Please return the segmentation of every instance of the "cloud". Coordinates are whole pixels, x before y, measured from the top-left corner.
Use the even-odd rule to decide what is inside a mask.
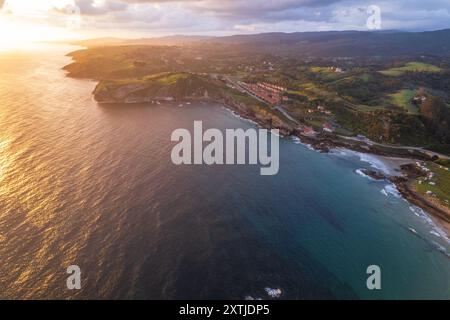
[[[382,29],[427,30],[450,28],[450,0],[444,0],[367,0],[66,0],[79,8],[84,28],[95,30],[101,29],[112,33],[119,29],[132,33],[134,29],[141,34],[146,32],[150,35],[157,33],[203,33],[208,34],[252,33],[276,31],[302,31],[366,29],[367,9],[370,4],[380,6],[382,19]],[[72,14],[73,5],[53,10],[60,14]]]
[[[122,11],[127,10],[128,6],[125,2],[117,1],[110,1],[106,0],[102,1],[88,0],[75,0],[75,5],[79,7],[81,14],[90,15],[95,15],[104,14],[117,11]]]

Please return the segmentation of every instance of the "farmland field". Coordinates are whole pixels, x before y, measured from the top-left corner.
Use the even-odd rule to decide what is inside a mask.
[[[405,65],[401,67],[393,68],[383,71],[379,72],[384,75],[389,76],[400,76],[407,72],[421,72],[434,73],[442,71],[442,69],[433,65],[420,62],[410,62],[405,64]]]

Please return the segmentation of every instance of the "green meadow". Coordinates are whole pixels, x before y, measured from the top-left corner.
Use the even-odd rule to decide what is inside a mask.
[[[396,106],[403,108],[406,111],[411,114],[417,114],[418,112],[418,107],[412,103],[412,100],[416,94],[415,90],[408,89],[404,89],[392,94],[388,95],[390,99],[390,102]]]
[[[405,66],[395,68],[387,69],[389,70],[380,71],[381,74],[388,76],[400,76],[407,72],[422,72],[433,73],[440,72],[443,70],[442,69],[438,67],[433,65],[420,62],[410,62],[403,65]]]

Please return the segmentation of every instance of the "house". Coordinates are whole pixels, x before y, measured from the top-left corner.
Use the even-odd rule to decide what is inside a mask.
[[[302,134],[306,136],[312,137],[316,135],[317,133],[312,127],[306,126],[303,129]]]
[[[323,131],[331,133],[334,132],[335,129],[334,128],[330,123],[327,122],[323,124]]]
[[[243,87],[249,92],[260,99],[272,105],[278,104],[282,101],[283,97],[283,92],[285,88],[278,86],[266,83],[261,83],[251,84],[243,84]]]
[[[416,95],[413,99],[413,102],[418,103],[422,103],[426,101],[427,99],[427,97],[423,95],[419,96],[421,95],[417,96]]]
[[[342,68],[338,67],[333,67],[335,66],[329,68],[336,73],[342,73],[344,72]]]

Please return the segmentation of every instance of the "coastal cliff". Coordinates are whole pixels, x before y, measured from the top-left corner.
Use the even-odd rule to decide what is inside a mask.
[[[292,134],[294,129],[293,124],[278,111],[243,93],[233,88],[229,87],[223,82],[208,76],[189,73],[162,73],[138,79],[122,80],[109,80],[99,81],[93,93],[94,97],[97,102],[106,104],[117,103],[142,103],[200,101],[221,103],[242,116],[246,118],[254,121],[263,128],[274,129],[279,129],[282,135],[288,135]]]
[[[213,97],[217,97],[220,88],[215,84],[199,76],[186,73],[163,73],[145,77],[140,79],[99,81],[94,91],[95,100],[101,103],[132,103],[158,101],[164,101],[194,99],[201,99],[206,100]]]
[[[389,146],[351,139],[346,139],[334,133],[319,132],[314,136],[305,135],[300,128],[276,108],[272,107],[237,89],[219,78],[211,75],[186,72],[163,72],[139,78],[108,80],[100,80],[93,92],[95,100],[103,104],[113,104],[175,102],[180,103],[191,101],[216,102],[224,105],[241,116],[253,121],[263,128],[280,130],[282,136],[297,136],[302,142],[310,145],[315,149],[321,152],[328,152],[335,148],[344,148],[364,153],[369,153],[381,156],[401,158],[432,162],[437,160],[437,156],[422,149]],[[386,179],[396,184],[397,188],[407,200],[427,211],[450,233],[449,221],[450,213],[448,209],[448,205],[432,201],[431,197],[420,193],[411,186],[414,180],[403,168],[403,177],[386,177]],[[368,174],[377,179],[381,177],[380,173],[374,172]]]

